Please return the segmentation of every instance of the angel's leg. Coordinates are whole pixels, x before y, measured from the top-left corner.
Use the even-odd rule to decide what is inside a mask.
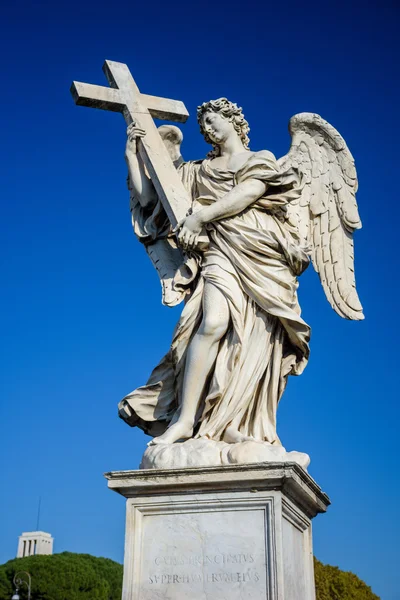
[[[203,316],[202,321],[188,348],[182,390],[182,404],[178,420],[168,428],[164,434],[153,439],[149,444],[172,443],[180,439],[186,439],[192,437],[195,418],[206,381],[216,360],[220,340],[225,334],[229,326],[230,316],[227,302],[221,291],[210,282],[206,282],[203,294]]]

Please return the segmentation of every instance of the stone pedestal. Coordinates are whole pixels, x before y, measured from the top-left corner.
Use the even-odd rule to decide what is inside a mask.
[[[124,567],[123,600],[315,600],[312,545],[311,519],[328,508],[329,499],[302,467],[295,463],[266,463],[260,464],[184,469],[124,471],[107,473],[108,487],[127,498],[126,534]]]

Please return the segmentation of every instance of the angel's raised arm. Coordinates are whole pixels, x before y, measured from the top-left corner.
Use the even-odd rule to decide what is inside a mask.
[[[138,146],[141,138],[147,133],[142,129],[138,128],[135,123],[131,123],[127,129],[127,139],[125,153],[125,158],[128,169],[128,186],[131,193],[143,208],[151,208],[155,206],[157,202],[157,195],[154,187],[146,172],[144,165],[138,154]]]
[[[140,141],[146,132],[133,126],[128,127],[128,137],[126,149],[126,160],[128,165],[129,175],[128,179],[131,199],[131,213],[133,229],[137,237],[143,244],[159,276],[162,289],[162,295],[163,303],[169,306],[174,306],[183,300],[188,292],[191,281],[195,278],[197,266],[194,261],[184,256],[172,232],[171,224],[149,176],[146,168],[137,152]],[[176,168],[184,162],[180,152],[180,146],[183,137],[182,133],[177,127],[170,125],[165,125],[158,128],[160,135]],[[175,278],[178,272],[180,285],[176,284]]]

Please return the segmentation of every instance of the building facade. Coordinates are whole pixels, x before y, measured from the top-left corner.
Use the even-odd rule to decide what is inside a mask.
[[[17,554],[17,558],[35,555],[49,555],[53,554],[53,537],[48,533],[40,531],[34,532],[23,532],[19,539]]]

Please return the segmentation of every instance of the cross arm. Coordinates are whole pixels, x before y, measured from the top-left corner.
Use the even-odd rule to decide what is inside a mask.
[[[186,122],[189,116],[189,114],[183,102],[181,101],[169,99],[143,94],[141,96],[142,103],[146,106],[152,117],[164,120],[168,120],[176,122]]]
[[[72,83],[71,92],[76,104],[91,107],[117,112],[121,112],[128,126],[133,121],[146,132],[138,146],[140,156],[148,171],[157,193],[173,227],[186,215],[191,205],[191,200],[174,166],[162,139],[152,118],[183,122],[187,120],[188,114],[183,102],[141,94],[126,64],[107,60],[103,66],[103,70],[108,80],[110,87],[100,86],[77,82]]]
[[[107,87],[73,81],[70,90],[74,100],[77,105],[84,106],[117,112],[124,112],[127,102],[120,90],[113,87]],[[145,94],[141,94],[141,102],[147,109],[153,118],[178,122],[184,122],[188,119],[189,115],[183,102],[177,100],[167,99]]]
[[[77,105],[90,107],[117,112],[122,112],[125,108],[126,104],[119,90],[112,88],[73,81],[70,90],[74,100]]]

